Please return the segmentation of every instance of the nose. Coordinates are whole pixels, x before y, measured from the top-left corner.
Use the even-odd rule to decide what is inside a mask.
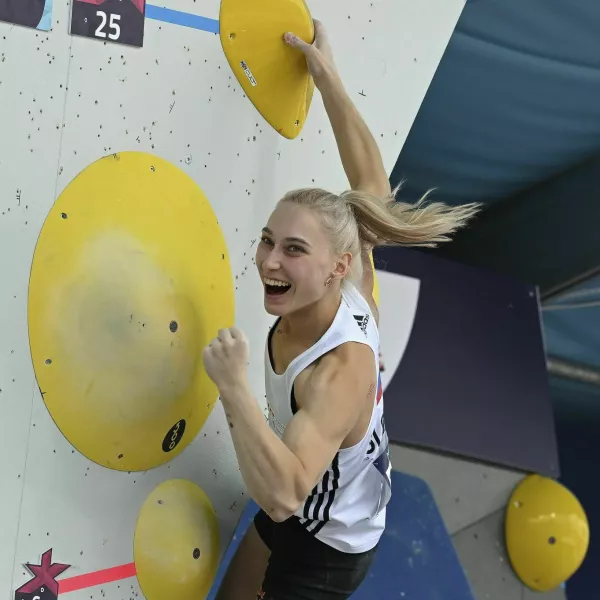
[[[274,272],[278,271],[281,267],[281,256],[279,251],[276,247],[272,247],[267,250],[264,255],[262,263],[262,268],[264,272]]]

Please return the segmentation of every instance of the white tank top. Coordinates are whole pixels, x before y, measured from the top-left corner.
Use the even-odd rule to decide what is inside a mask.
[[[297,518],[307,531],[326,544],[346,553],[358,553],[370,550],[378,543],[385,527],[386,509],[391,493],[391,467],[384,419],[382,387],[379,369],[379,334],[374,317],[366,300],[352,284],[346,283],[342,290],[342,301],[332,324],[325,334],[311,347],[293,360],[283,374],[277,374],[273,369],[270,350],[270,341],[277,322],[273,326],[267,338],[265,361],[266,392],[270,426],[281,439],[287,425],[296,411],[293,390],[295,378],[307,367],[329,351],[346,342],[359,342],[371,347],[377,371],[378,384],[373,399],[373,409],[367,433],[361,441],[352,447],[339,450],[321,480],[292,518]]]

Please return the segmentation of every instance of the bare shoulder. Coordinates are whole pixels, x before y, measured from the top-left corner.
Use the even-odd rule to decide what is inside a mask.
[[[371,372],[373,364],[373,351],[367,344],[356,342],[346,342],[337,347],[322,357],[312,373],[312,378],[314,382],[325,383],[332,378],[348,377],[355,378]]]
[[[372,386],[375,372],[374,367],[374,355],[372,350],[368,345],[356,342],[346,342],[326,354],[302,373],[297,379],[295,387],[297,398],[304,407],[326,395],[330,403],[335,403],[337,399],[343,399],[347,402],[352,402],[353,397],[361,400]]]

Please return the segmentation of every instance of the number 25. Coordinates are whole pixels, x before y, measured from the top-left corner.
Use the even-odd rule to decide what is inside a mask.
[[[114,29],[115,33],[108,33],[108,38],[113,40],[117,40],[120,36],[120,26],[115,21],[121,20],[121,15],[114,14],[110,14],[110,20],[109,27],[112,31]],[[98,37],[107,38],[107,33],[101,29],[106,25],[107,21],[107,14],[103,11],[97,11],[96,15],[101,17],[102,21],[94,33]]]

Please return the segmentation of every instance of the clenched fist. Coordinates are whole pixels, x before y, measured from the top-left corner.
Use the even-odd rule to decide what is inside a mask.
[[[218,335],[203,351],[203,360],[206,371],[221,393],[245,383],[249,356],[249,344],[246,336],[240,329],[232,328],[219,330]]]

